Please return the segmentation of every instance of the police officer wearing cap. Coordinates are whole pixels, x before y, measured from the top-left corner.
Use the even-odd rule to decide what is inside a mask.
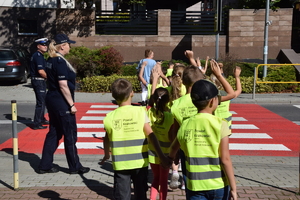
[[[49,115],[50,123],[49,131],[46,136],[42,153],[41,161],[39,167],[38,173],[42,174],[47,173],[55,173],[59,171],[59,169],[53,166],[53,156],[58,146],[60,140],[64,135],[64,147],[70,174],[81,174],[89,172],[90,168],[86,167],[83,167],[79,160],[76,144],[77,140],[77,128],[75,115],[77,111],[74,101],[74,97],[76,80],[76,71],[68,61],[63,57],[70,52],[70,43],[74,43],[76,42],[71,40],[64,34],[59,34],[55,36],[54,41],[49,44],[49,58],[47,62],[46,70],[48,83],[48,91],[46,97],[46,104]]]
[[[35,40],[37,51],[32,55],[31,60],[30,72],[31,78],[31,82],[36,98],[36,103],[35,110],[33,127],[31,127],[35,130],[48,128],[47,127],[42,125],[50,124],[49,123],[45,118],[44,116],[45,114],[45,108],[46,86],[46,81],[47,75],[45,71],[46,62],[43,55],[47,50],[48,49],[47,45],[48,39],[46,38],[42,38]]]

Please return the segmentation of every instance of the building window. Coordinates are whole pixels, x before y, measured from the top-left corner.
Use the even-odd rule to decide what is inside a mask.
[[[37,28],[37,20],[31,20],[23,19],[19,19],[18,22],[18,35],[38,35]]]

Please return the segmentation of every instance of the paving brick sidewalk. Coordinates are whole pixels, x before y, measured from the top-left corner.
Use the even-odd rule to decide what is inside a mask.
[[[108,188],[107,186],[92,186],[88,187],[80,186],[75,187],[70,186],[48,187],[35,187],[23,188],[17,191],[5,188],[0,188],[0,199],[3,200],[21,199],[24,200],[41,199],[58,200],[88,200],[101,199],[103,200],[112,199],[112,188]],[[259,199],[270,200],[268,199],[277,200],[295,200],[300,199],[300,196],[295,194],[297,190],[294,188],[285,188],[261,187],[253,187],[250,186],[246,187],[238,187],[238,200],[255,200]],[[185,200],[185,192],[178,189],[173,191],[169,189],[167,200]],[[148,194],[149,197],[149,191]]]
[[[0,199],[20,199],[24,200],[31,199],[83,199],[112,199],[113,173],[111,162],[106,162],[103,166],[99,166],[98,162],[101,156],[97,155],[80,155],[82,164],[91,168],[89,173],[82,175],[69,175],[65,155],[57,154],[54,155],[54,163],[59,166],[60,172],[53,174],[38,174],[35,172],[40,160],[40,155],[21,152],[19,154],[19,191],[13,191],[14,184],[13,181],[13,162],[11,152],[7,151],[0,151]],[[293,200],[300,199],[296,194],[299,189],[299,160],[297,157],[243,156],[232,156],[238,190],[239,199],[268,199]],[[184,192],[178,188],[177,190],[168,192],[168,199],[185,199]],[[152,178],[151,170],[149,170],[149,176],[148,185],[150,185]]]

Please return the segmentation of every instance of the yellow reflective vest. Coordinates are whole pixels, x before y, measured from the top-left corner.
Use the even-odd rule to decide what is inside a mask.
[[[184,120],[190,117],[195,115],[198,112],[197,109],[192,102],[190,95],[191,94],[187,94],[173,101],[173,104],[171,108],[171,112],[178,123],[179,123],[180,126]]]
[[[147,113],[150,120],[151,125],[153,132],[157,138],[158,141],[162,151],[165,155],[169,154],[170,150],[170,147],[171,143],[169,139],[169,131],[171,127],[174,122],[174,118],[172,114],[169,112],[164,112],[164,118],[163,122],[159,122],[155,116],[155,112],[156,112],[154,108],[150,108]],[[148,146],[149,150],[149,162],[155,164],[160,164],[160,161],[158,156],[153,146],[150,142]]]
[[[140,107],[128,105],[129,106],[122,106],[107,114],[104,120],[104,126],[109,138],[110,142],[112,157],[113,166],[114,170],[127,170],[145,167],[148,166],[148,142],[143,130],[145,122],[146,111],[144,107]]]
[[[228,183],[226,176],[222,170],[220,161],[219,148],[221,140],[221,135],[222,119],[207,113],[199,113],[194,116],[184,121],[180,128],[178,132],[177,138],[186,157],[186,166],[187,188],[190,190],[195,191],[212,190],[219,189],[225,187]]]
[[[214,115],[224,119],[227,121],[229,129],[231,129],[232,119],[232,115],[229,110],[230,104],[230,100],[222,102],[221,103],[214,112]]]

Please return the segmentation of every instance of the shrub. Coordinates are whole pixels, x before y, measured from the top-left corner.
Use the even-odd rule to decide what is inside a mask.
[[[137,64],[129,65],[128,64],[123,66],[122,66],[120,71],[120,75],[125,76],[135,76],[137,73],[137,69],[136,69],[138,64],[136,63]]]
[[[103,47],[99,49],[92,50],[88,48],[82,46],[78,47],[71,48],[70,53],[66,57],[72,65],[76,68],[77,72],[77,76],[81,78],[94,76],[101,75],[110,75],[115,73],[119,73],[122,66],[123,58],[117,50],[112,47],[108,46]]]

